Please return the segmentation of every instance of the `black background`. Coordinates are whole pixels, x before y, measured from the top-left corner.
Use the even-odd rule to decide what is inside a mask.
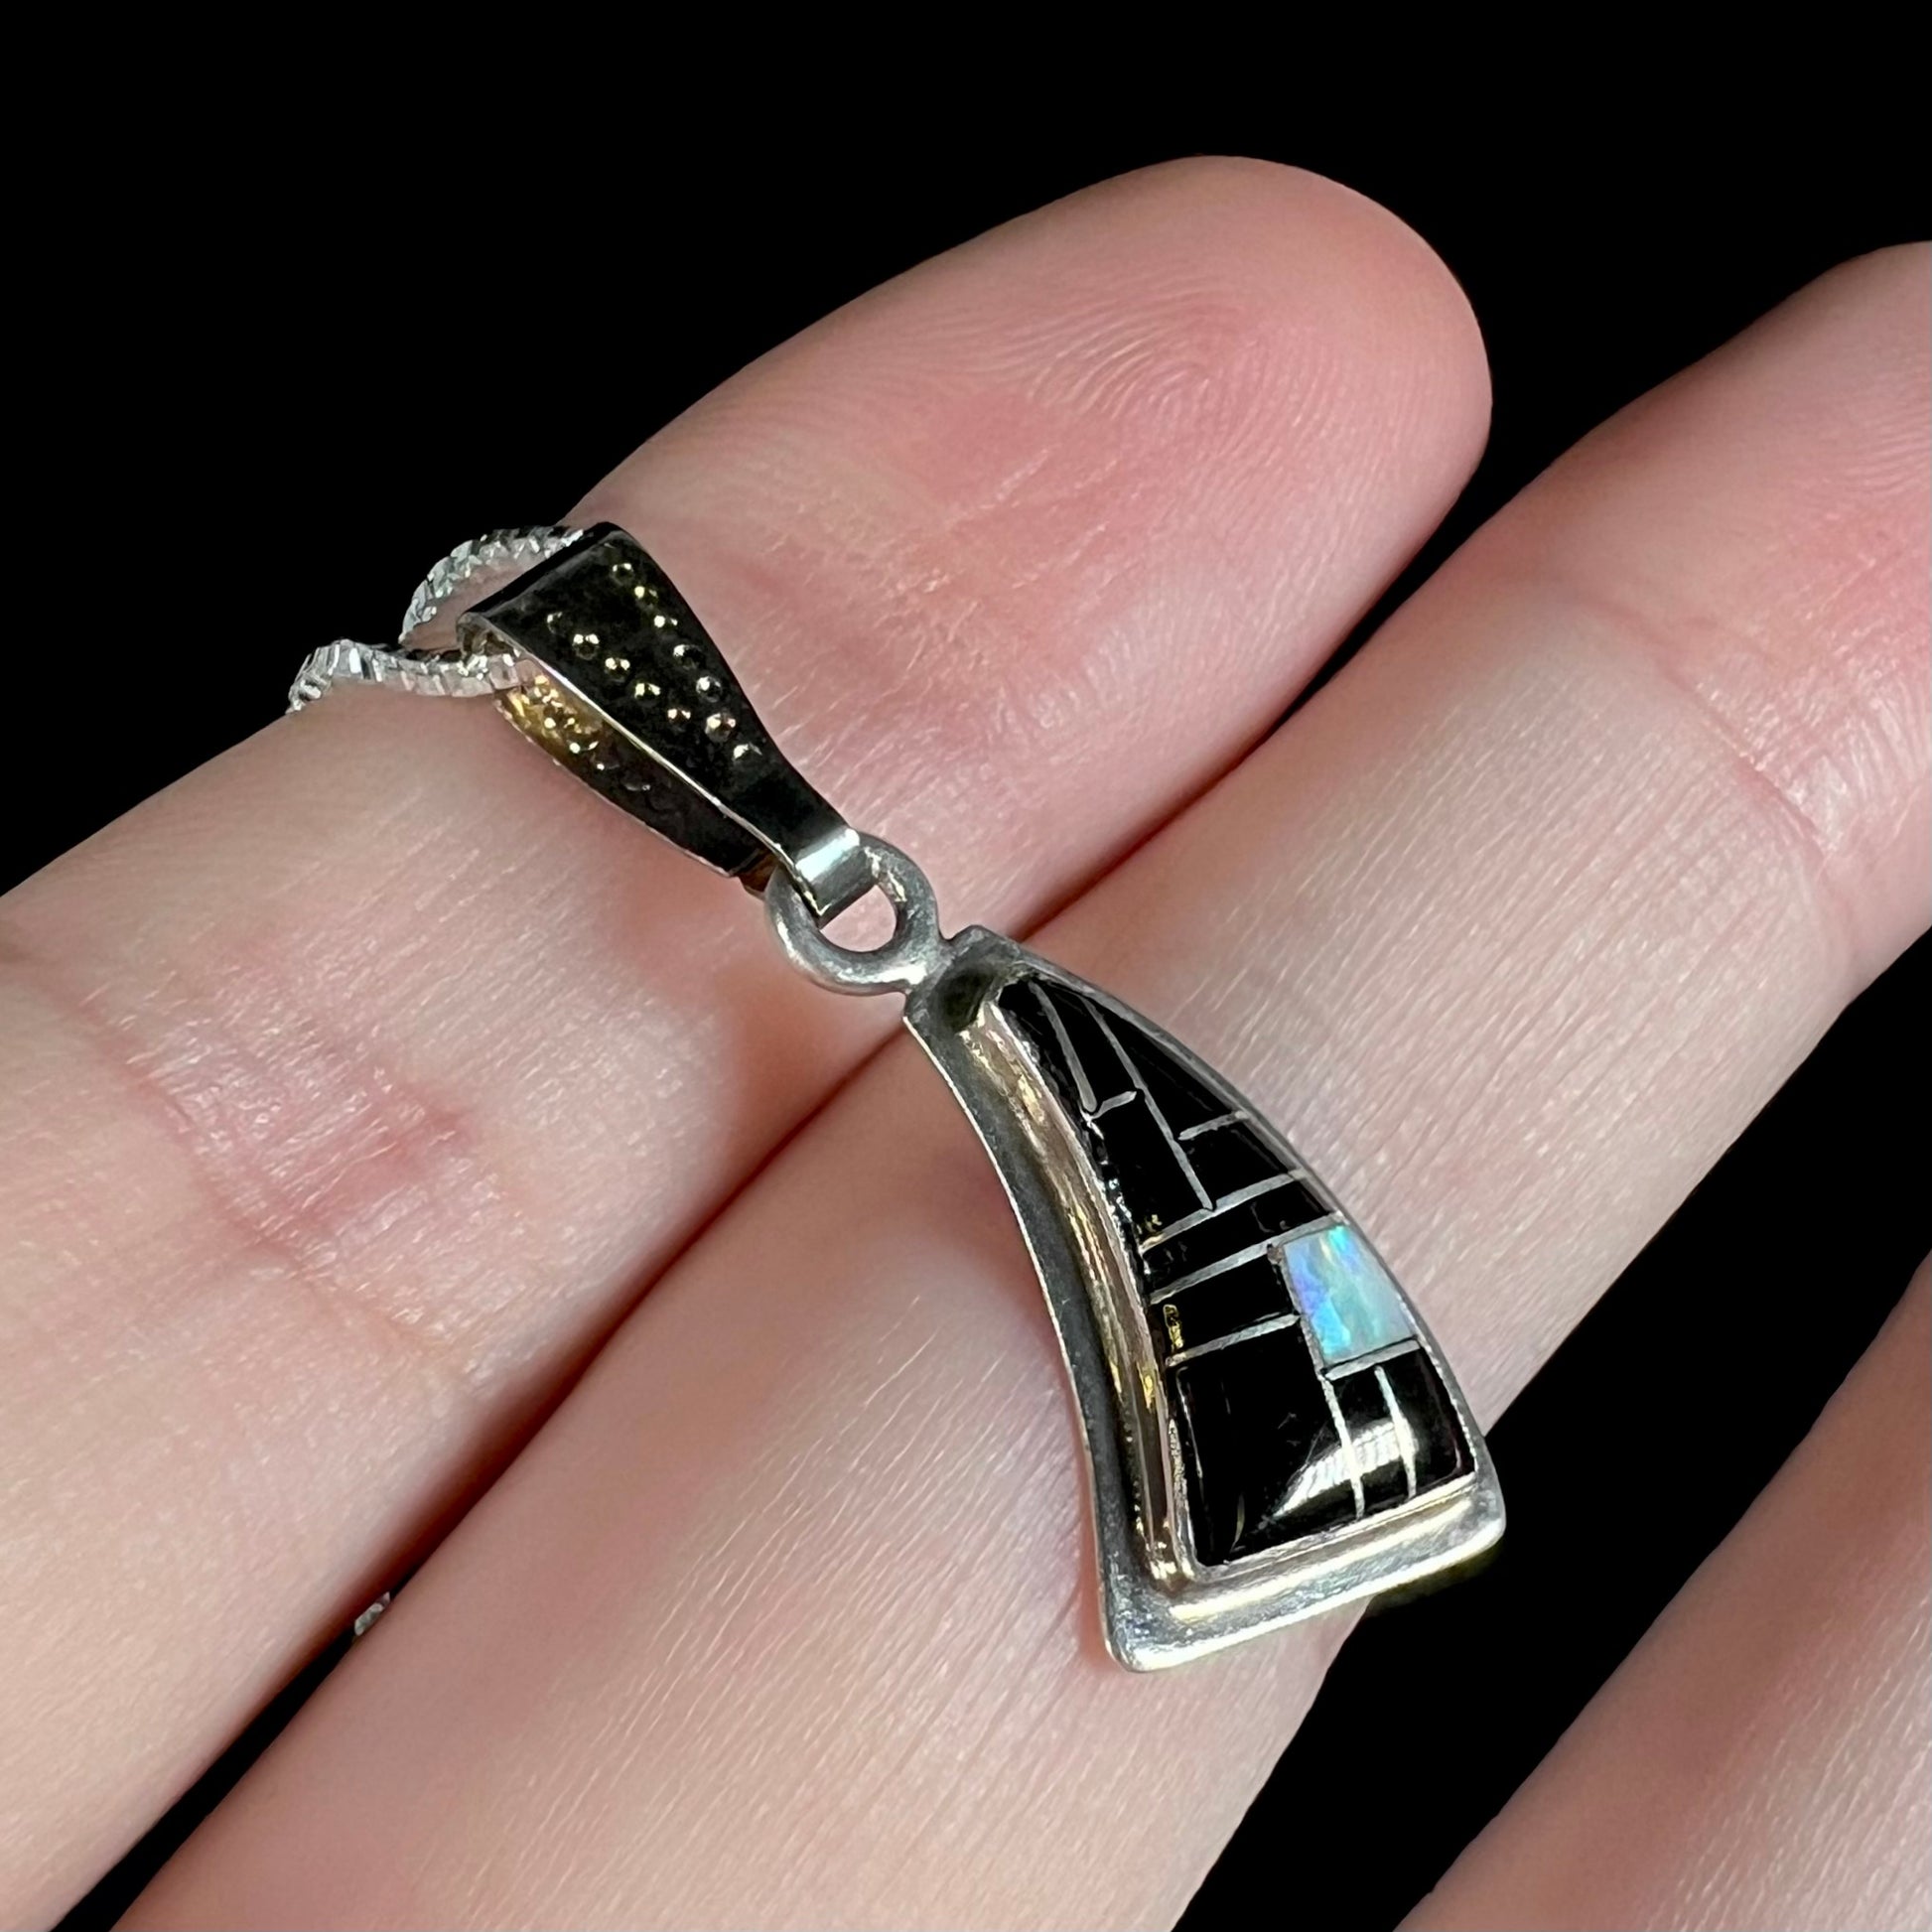
[[[63,758],[63,731],[31,722],[9,756],[3,885],[276,715],[300,652],[334,634],[382,635],[424,566],[457,539],[492,525],[557,517],[606,467],[742,362],[886,276],[1011,215],[1125,168],[1193,151],[1260,153],[1336,176],[1394,208],[1441,251],[1473,298],[1495,369],[1494,437],[1475,483],[1394,598],[1578,435],[1831,264],[1926,228],[1908,113],[1862,92],[1850,118],[1821,117],[1828,76],[1774,95],[1740,74],[1672,95],[1636,88],[1592,103],[1546,83],[1535,108],[1498,88],[1426,112],[1307,76],[1266,111],[1211,110],[1147,70],[1143,98],[1082,128],[1054,109],[925,115],[826,143],[832,113],[699,125],[636,113],[618,148],[589,147],[586,116],[527,125],[409,96],[303,111],[225,101],[139,109],[112,195],[64,190],[22,241],[30,348],[16,405],[16,459],[33,481],[60,648],[83,642],[112,565],[111,622],[138,621],[153,647],[191,640],[225,648],[232,672],[220,685],[156,677],[85,721],[86,759]],[[1923,1067],[1906,1051],[1929,988],[1924,943],[1857,1006],[1493,1432],[1512,1527],[1495,1564],[1458,1588],[1376,1614],[1347,1648],[1312,1716],[1188,1914],[1193,1928],[1246,1920],[1260,1884],[1324,1928],[1391,1926],[1500,1805],[1794,1446],[1932,1244],[1932,1208],[1915,1171]],[[1727,1372],[1704,1383],[1695,1480],[1648,1439],[1641,1395],[1665,1335],[1674,1358],[1724,1353]],[[69,1921],[104,1925],[308,1687],[307,1680]],[[647,299],[571,249],[555,217],[590,209],[630,227],[653,270]],[[1830,1280],[1785,1231],[1794,1186],[1813,1234],[1829,1218]],[[69,730],[54,653],[30,673]]]

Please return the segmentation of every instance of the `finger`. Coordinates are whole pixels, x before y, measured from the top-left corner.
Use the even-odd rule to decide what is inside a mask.
[[[1928,1672],[1927,1468],[1932,1298],[1922,1269],[1912,1292],[1789,1463],[1515,1798],[1411,1919],[1412,1927],[1857,1927],[1863,1932],[1910,1931],[1932,1920],[1927,1764],[1932,1755],[1932,1672]]]
[[[689,1254],[381,1625],[137,1907],[134,1924],[1121,1924],[1171,1921],[1298,1720],[1339,1633],[1337,1618],[1152,1680],[1126,1676],[1099,1655],[1072,1427],[1038,1294],[972,1138],[908,1046],[869,1070]],[[1923,508],[1916,431],[1926,399],[1923,262],[1883,257],[1839,273],[1610,427],[1511,508],[1270,744],[1046,933],[1047,951],[1116,988],[1227,1067],[1356,1204],[1490,1414],[1636,1250],[1855,990],[1923,920]],[[1413,1750],[1430,1749],[1428,1685],[1418,1685]]]
[[[13,1916],[53,1911],[457,1502],[657,1268],[891,1023],[884,1013],[821,1001],[777,963],[754,906],[600,805],[479,708],[349,693],[263,734],[23,889],[9,903],[0,1176],[7,1555],[0,1595],[15,1634],[0,1665],[0,1806]],[[1154,172],[1047,210],[911,276],[769,358],[654,441],[587,508],[640,529],[731,647],[780,739],[857,821],[919,848],[956,895],[1014,919],[1053,902],[1255,738],[1457,488],[1479,441],[1483,377],[1465,307],[1442,267],[1389,217],[1336,188],[1280,170],[1205,163]]]

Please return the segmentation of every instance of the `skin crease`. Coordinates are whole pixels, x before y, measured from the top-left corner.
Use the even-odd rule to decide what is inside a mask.
[[[603,1352],[588,1377],[379,1626],[134,1910],[131,1925],[1069,1925],[1170,1923],[1297,1723],[1342,1631],[1332,1617],[1175,1674],[1130,1678],[1100,1656],[1069,1412],[1038,1299],[993,1179],[933,1077],[904,1043],[882,1056],[743,1194]],[[1915,441],[1928,397],[1923,254],[1854,263],[1609,426],[1468,545],[1350,667],[1235,773],[1046,929],[1041,947],[1172,1025],[1277,1116],[1362,1216],[1424,1307],[1481,1413],[1493,1417],[1858,990],[1926,922],[1925,480]]]
[[[1932,1405],[1932,1293],[1922,1268],[1911,1292],[1795,1455],[1555,1750],[1409,1923],[1413,1932],[1503,1932],[1503,1928],[1704,1927],[1910,1932],[1931,1922],[1932,1672],[1928,1667],[1929,1416]]]
[[[467,1498],[655,1274],[893,1025],[885,1003],[829,1001],[787,972],[740,888],[707,878],[535,756],[484,708],[349,693],[262,733],[12,894],[0,910],[0,1923],[53,1918],[193,1777],[264,1699]],[[1025,925],[1138,839],[1253,743],[1441,514],[1472,466],[1485,427],[1485,372],[1467,306],[1439,261],[1392,217],[1336,186],[1269,167],[1201,163],[1154,171],[1055,207],[914,272],[777,351],[660,435],[581,509],[639,530],[718,630],[780,742],[857,820],[914,848],[956,901]],[[263,636],[293,664],[305,640]]]

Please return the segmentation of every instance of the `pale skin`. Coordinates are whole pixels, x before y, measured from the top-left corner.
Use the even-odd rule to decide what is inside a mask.
[[[1073,1426],[1043,1311],[990,1172],[885,1001],[839,1002],[787,974],[752,901],[630,826],[476,706],[351,693],[269,728],[8,896],[0,924],[0,1923],[44,1923],[86,1888],[318,1644],[416,1558],[417,1581],[133,1910],[133,1925],[1158,1925],[1172,1921],[1289,1738],[1349,1622],[1332,1616],[1175,1674],[1131,1678],[1100,1650]],[[853,818],[920,857],[950,917],[1016,929],[1179,1033],[1280,1120],[1373,1230],[1491,1421],[1855,995],[1928,919],[1926,257],[1908,250],[1848,264],[1596,432],[1477,535],[1279,733],[1271,724],[1455,496],[1483,443],[1487,379],[1474,320],[1443,265],[1391,216],[1326,182],[1257,165],[1158,169],[1071,199],[913,272],[764,359],[646,445],[577,508],[638,532],[703,612],[788,752]],[[1915,1926],[1927,1919],[1927,1285],[1921,1279],[1791,1464],[1417,1919],[1427,1925]]]

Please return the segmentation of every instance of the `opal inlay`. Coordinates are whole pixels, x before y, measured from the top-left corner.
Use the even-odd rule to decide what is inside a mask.
[[[1330,1369],[1415,1336],[1414,1323],[1401,1295],[1359,1235],[1348,1225],[1338,1225],[1290,1241],[1284,1251],[1284,1263],[1296,1302],[1322,1366]]]

